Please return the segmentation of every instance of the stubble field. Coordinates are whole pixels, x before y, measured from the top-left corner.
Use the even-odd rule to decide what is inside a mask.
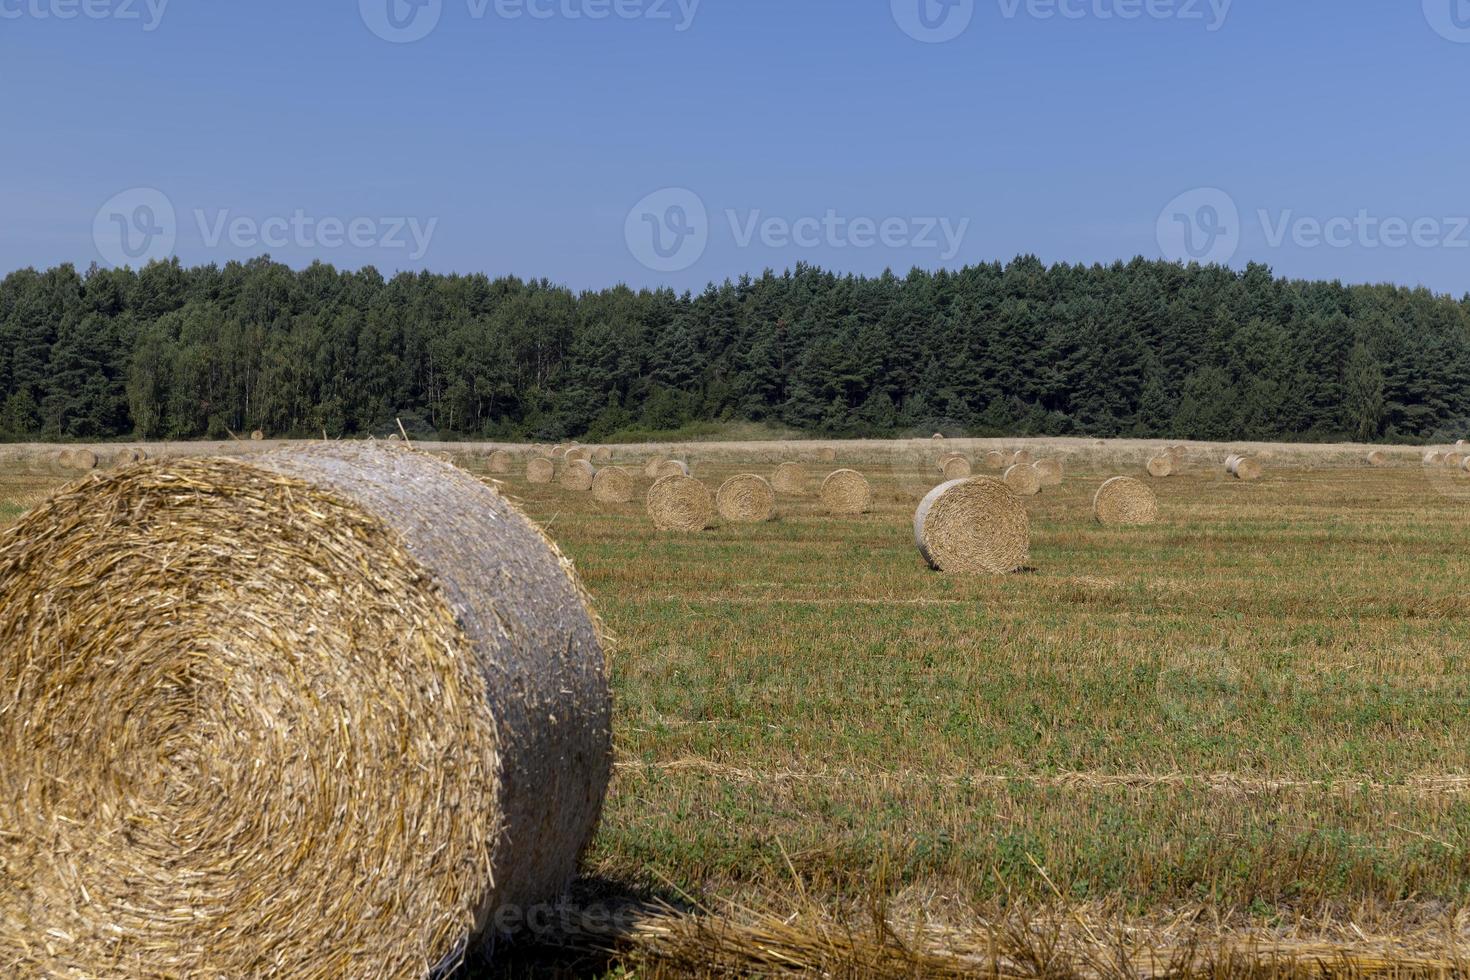
[[[937,482],[937,446],[863,444],[821,463],[803,446],[693,447],[679,454],[711,488],[740,471],[767,474],[783,457],[807,460],[812,492],[779,498],[777,520],[683,536],[654,532],[641,505],[643,450],[617,453],[640,473],[640,499],[614,507],[515,475],[497,478],[574,560],[612,633],[617,771],[580,894],[583,902],[658,903],[729,926],[732,950],[703,925],[707,959],[655,941],[608,940],[619,952],[597,964],[651,975],[758,965],[738,947],[792,944],[783,955],[812,968],[859,975],[897,955],[905,971],[943,949],[979,970],[986,947],[1011,976],[1107,972],[1109,962],[1145,970],[1181,950],[1244,948],[1449,964],[1462,937],[1470,879],[1470,592],[1466,537],[1470,476],[1426,473],[1413,455],[1373,469],[1347,453],[1280,453],[1256,484],[1225,478],[1215,447],[1195,447],[1181,475],[1153,482],[1163,517],[1153,528],[1104,528],[1091,519],[1091,496],[1107,476],[1142,475],[1142,450],[1080,443],[1037,453],[1065,458],[1066,483],[1027,500],[1032,532],[1030,568],[1005,578],[950,577],[927,569],[912,543],[916,502]],[[814,494],[821,475],[843,465],[861,470],[874,482],[875,509],[863,517],[828,517]],[[12,464],[0,479],[0,520],[10,522],[60,479]],[[484,475],[483,455],[455,449],[459,462]],[[598,941],[563,934],[582,958]],[[1051,967],[1024,965],[1054,947]]]

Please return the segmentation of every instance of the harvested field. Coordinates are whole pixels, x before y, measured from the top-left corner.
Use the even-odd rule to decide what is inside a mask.
[[[937,481],[935,447],[925,438],[912,444],[844,443],[841,458],[871,481],[873,508],[863,519],[832,521],[817,496],[781,498],[781,519],[684,535],[657,533],[641,507],[601,508],[587,495],[511,477],[508,490],[572,558],[617,641],[614,658],[616,774],[579,898],[588,904],[649,899],[730,916],[729,929],[643,910],[630,918],[605,972],[627,964],[644,976],[718,975],[714,961],[751,967],[756,946],[841,974],[944,975],[913,951],[1014,950],[1032,926],[1038,952],[1055,938],[1060,976],[1095,976],[1120,935],[1142,974],[1151,954],[1190,949],[1238,969],[1270,952],[1304,978],[1313,964],[1452,966],[1470,956],[1470,681],[1463,654],[1470,558],[1462,544],[1470,475],[1419,466],[1422,450],[1389,446],[1384,467],[1365,466],[1370,447],[1191,446],[1192,465],[1149,485],[1167,519],[1150,527],[1114,528],[1093,520],[1093,494],[1107,477],[1140,471],[1158,443],[1052,440],[1043,451],[1065,462],[1067,482],[1027,500],[1031,554],[1024,574],[967,576],[934,573],[913,546],[913,511]],[[707,486],[803,456],[800,444],[701,445],[696,459]],[[58,479],[15,462],[2,469],[0,517],[13,519]],[[1266,478],[1242,484],[1220,466],[1230,451],[1269,460]],[[977,460],[1004,442],[950,439],[947,443]],[[875,909],[892,925],[892,936],[873,933]],[[646,460],[652,447],[630,447],[619,459]]]

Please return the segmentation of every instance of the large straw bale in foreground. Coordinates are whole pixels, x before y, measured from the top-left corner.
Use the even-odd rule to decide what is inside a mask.
[[[600,630],[569,564],[530,522],[496,492],[455,467],[409,450],[338,443],[238,460],[189,459],[130,467],[62,492],[0,536],[0,959],[7,975],[143,977],[424,977],[450,965],[497,921],[497,912],[553,899],[566,886],[595,827],[611,770],[610,697]]]
[[[1094,514],[1097,521],[1105,525],[1137,526],[1156,523],[1159,515],[1157,498],[1148,485],[1139,480],[1129,477],[1120,476],[1105,481],[1094,496]]]
[[[775,492],[765,478],[755,474],[739,474],[725,481],[716,495],[716,507],[721,520],[732,523],[760,523],[772,519],[775,506]]]
[[[660,478],[647,493],[647,510],[657,529],[690,532],[703,531],[712,524],[715,512],[714,496],[701,481],[685,475],[676,474]]]
[[[770,482],[778,494],[800,495],[805,493],[807,488],[807,475],[805,467],[798,463],[792,462],[787,462],[779,465],[775,471]]]
[[[866,513],[872,506],[872,491],[869,482],[861,473],[850,469],[840,469],[828,475],[821,486],[820,496],[824,509],[831,515],[856,515]]]
[[[931,567],[941,571],[982,574],[1007,574],[1025,566],[1029,559],[1029,518],[1019,497],[1003,482],[985,476],[971,479],[950,481],[937,487],[926,496],[917,509],[914,522],[916,544]]]
[[[608,466],[596,472],[591,489],[593,499],[600,503],[623,504],[631,502],[636,494],[635,478],[632,472],[620,466]]]

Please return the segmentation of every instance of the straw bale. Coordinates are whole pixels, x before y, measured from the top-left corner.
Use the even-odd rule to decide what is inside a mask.
[[[929,565],[939,571],[980,574],[1007,574],[1025,566],[1029,560],[1029,518],[1019,497],[1003,482],[986,476],[971,479],[950,481],[937,487],[926,496],[917,509],[914,522],[916,544]]]

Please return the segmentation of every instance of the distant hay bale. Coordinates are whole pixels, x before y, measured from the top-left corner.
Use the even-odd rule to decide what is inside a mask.
[[[754,474],[741,474],[732,477],[724,482],[716,495],[716,508],[721,520],[731,523],[760,523],[770,520],[774,514],[776,498],[774,490],[765,478]]]
[[[973,473],[973,468],[968,458],[960,454],[952,454],[941,463],[941,470],[945,480],[951,480],[969,478]]]
[[[552,460],[542,457],[538,457],[528,462],[526,469],[526,478],[529,483],[541,485],[551,484],[555,478],[556,468]]]
[[[1147,471],[1150,476],[1157,478],[1167,478],[1174,473],[1175,462],[1174,457],[1166,453],[1152,458],[1147,462]]]
[[[1041,484],[1037,473],[1030,463],[1023,464],[1017,463],[1009,467],[1006,471],[1003,478],[1007,486],[1019,496],[1033,496],[1039,494],[1041,490]]]
[[[646,463],[644,470],[644,474],[646,478],[657,479],[659,475],[659,469],[666,460],[666,457],[660,456],[655,456]]]
[[[1094,496],[1094,515],[1099,524],[1110,525],[1137,526],[1156,523],[1159,516],[1157,498],[1148,485],[1132,477],[1120,476],[1105,481]]]
[[[1003,471],[1009,466],[1009,458],[1007,454],[998,450],[993,450],[986,453],[985,458],[985,468],[996,471]]]
[[[933,440],[942,440],[946,437],[941,433],[935,433],[932,437]]]
[[[500,475],[510,474],[514,470],[515,457],[509,452],[504,450],[498,450],[491,453],[488,459],[488,468],[490,473]]]
[[[591,459],[594,463],[611,461],[613,454],[611,448],[606,446],[597,446],[591,452]]]
[[[252,441],[259,442],[264,441],[265,437],[265,433],[261,429],[257,429],[252,432],[250,437]]]
[[[633,473],[620,466],[608,466],[596,471],[591,490],[594,500],[600,503],[615,504],[626,504],[633,500],[636,493],[635,478]]]
[[[872,503],[872,492],[870,483],[861,473],[850,469],[840,469],[828,475],[821,486],[820,496],[824,509],[831,515],[857,515],[867,513]]]
[[[1464,461],[1462,467],[1465,471],[1470,472],[1470,456],[1467,456]]]
[[[669,476],[690,476],[690,470],[687,464],[678,460],[664,460],[655,468],[654,475],[655,479],[660,479]]]
[[[1172,458],[1176,463],[1184,460],[1188,452],[1187,447],[1181,445],[1169,446],[1165,453]]]
[[[706,530],[713,521],[715,510],[714,496],[702,482],[686,475],[668,475],[655,482],[647,494],[647,510],[657,529],[685,532],[696,532]]]
[[[1463,454],[1451,452],[1445,454],[1442,464],[1451,469],[1461,469],[1467,457]]]
[[[1029,518],[1019,497],[1003,482],[987,477],[950,481],[933,489],[918,506],[914,521],[915,539],[920,552],[932,568],[941,571],[976,574],[1007,574],[1024,567],[1029,560]]]
[[[1012,454],[1009,460],[1009,466],[1029,466],[1035,461],[1035,457],[1029,450],[1021,449]]]
[[[1388,461],[1387,455],[1381,450],[1373,450],[1367,454],[1366,460],[1369,465],[1375,467],[1379,467],[1387,465]]]
[[[1249,482],[1260,479],[1263,474],[1263,469],[1260,463],[1252,458],[1238,455],[1233,455],[1227,458],[1226,465],[1227,472],[1240,480]]]
[[[806,493],[808,480],[806,469],[801,464],[793,462],[787,462],[779,465],[776,469],[770,482],[776,493],[791,495],[801,495]]]
[[[95,453],[86,449],[72,449],[68,448],[59,452],[56,458],[57,463],[63,470],[77,472],[88,472],[97,468],[99,460]]]
[[[134,465],[147,461],[147,455],[143,450],[136,448],[124,448],[115,454],[112,461],[113,467],[121,467]]]
[[[579,461],[590,462],[591,458],[591,450],[585,447],[572,447],[566,451],[564,458],[568,461]]]
[[[967,459],[968,457],[963,453],[952,451],[942,453],[938,458],[937,467],[942,473],[945,466],[950,460],[957,459]]]
[[[830,447],[824,447],[818,450],[817,457],[820,462],[828,463],[835,462],[837,455],[836,450]]]
[[[568,450],[567,446],[561,444],[553,445],[550,455],[550,458],[554,460],[563,458]]]
[[[66,977],[434,976],[449,972],[504,916],[560,897],[594,831],[611,772],[611,701],[600,627],[569,564],[535,526],[492,489],[461,470],[403,448],[333,443],[237,459],[182,459],[119,470],[41,505],[0,536],[0,690],[0,959],[9,975]]]
[[[562,468],[559,478],[559,484],[563,490],[575,492],[587,492],[591,490],[595,479],[596,471],[590,462],[585,460],[568,458]]]
[[[1441,465],[1445,454],[1439,451],[1430,451],[1423,456],[1423,464],[1426,466],[1436,466]]]
[[[1031,466],[1036,472],[1040,486],[1043,488],[1060,486],[1064,481],[1064,473],[1062,465],[1058,460],[1051,458],[1037,460]]]

